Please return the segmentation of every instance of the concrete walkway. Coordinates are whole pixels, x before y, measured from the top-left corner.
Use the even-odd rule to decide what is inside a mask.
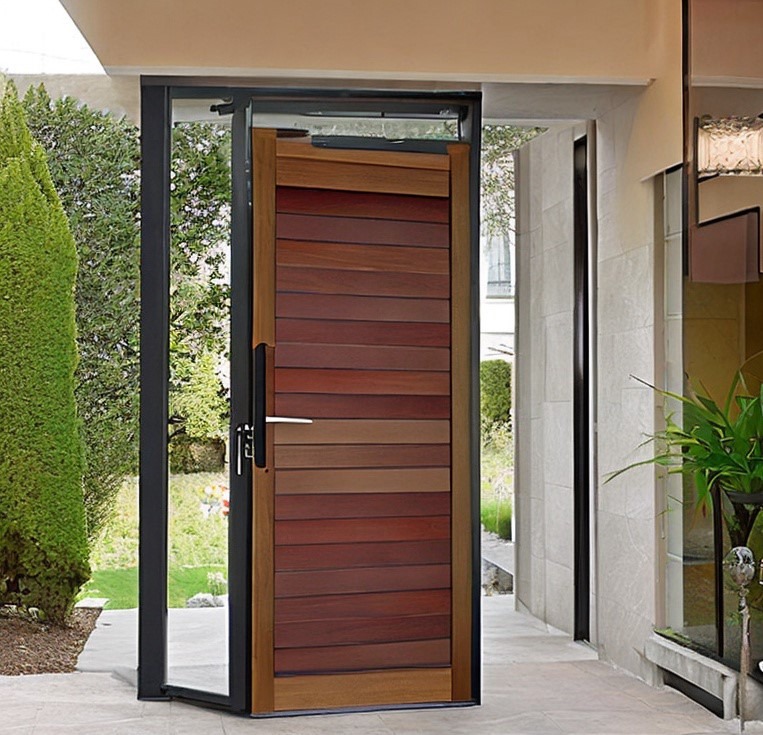
[[[109,673],[85,673],[0,678],[0,733],[46,735],[73,733],[80,735],[140,734],[257,735],[281,734],[328,735],[393,735],[398,733],[549,734],[713,735],[738,731],[738,723],[725,723],[674,690],[657,690],[596,660],[594,652],[526,615],[515,612],[513,596],[484,597],[484,678],[483,703],[480,707],[254,720],[240,718],[175,702],[137,702],[133,686]],[[81,665],[119,668],[134,651],[129,648],[129,636],[116,625],[117,613],[106,613],[99,631],[81,660]],[[114,648],[109,645],[109,629],[113,632]]]

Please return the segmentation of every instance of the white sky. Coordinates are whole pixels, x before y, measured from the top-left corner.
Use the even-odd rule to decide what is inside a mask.
[[[0,70],[13,74],[69,74],[80,73],[95,74],[104,72],[96,57],[58,0],[0,0]]]

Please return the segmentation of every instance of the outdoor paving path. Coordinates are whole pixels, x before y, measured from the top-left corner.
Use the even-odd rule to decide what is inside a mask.
[[[669,689],[657,690],[596,660],[595,653],[529,616],[513,611],[513,596],[483,597],[485,630],[483,706],[466,708],[281,718],[262,720],[240,718],[176,702],[137,702],[133,686],[108,673],[83,673],[0,678],[0,733],[19,735],[55,735],[66,733],[81,735],[186,735],[261,735],[280,734],[318,735],[430,733],[586,735],[714,735],[738,731],[738,723],[726,723],[678,693]],[[763,732],[753,725],[749,732]]]

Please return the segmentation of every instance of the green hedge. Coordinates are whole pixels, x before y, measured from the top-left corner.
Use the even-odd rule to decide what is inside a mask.
[[[51,620],[62,620],[67,613],[79,588],[89,576],[82,484],[83,456],[74,400],[74,373],[76,360],[73,290],[77,264],[74,244],[65,215],[50,178],[42,148],[32,140],[15,87],[8,82],[0,107],[0,334],[0,603],[40,608]]]
[[[488,360],[480,363],[480,408],[483,427],[488,428],[497,424],[510,424],[510,415],[512,404],[511,380],[512,376],[512,364],[502,360]]]

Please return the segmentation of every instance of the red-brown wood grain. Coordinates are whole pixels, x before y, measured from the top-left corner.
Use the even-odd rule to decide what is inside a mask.
[[[277,270],[277,287],[280,292],[295,292],[341,294],[352,294],[370,296],[391,296],[432,298],[436,299],[449,298],[450,292],[450,280],[447,275],[398,272],[391,273],[355,270],[344,270],[286,266],[282,265]]]
[[[309,520],[280,521],[276,524],[275,539],[276,546],[289,545],[304,545],[401,541],[412,541],[432,539],[444,539],[450,537],[450,516],[428,516],[427,517]],[[426,588],[427,582],[426,577],[421,577],[422,588]]]
[[[404,616],[392,616],[385,618],[363,618],[338,621],[322,621],[291,623],[283,623],[276,626],[275,633],[275,648],[307,648],[321,646],[341,645],[446,638],[450,633],[450,615],[444,615]]]
[[[358,321],[393,321],[430,322],[448,323],[450,318],[450,302],[446,299],[402,298],[372,297],[348,295],[326,295],[279,293],[276,300],[276,313],[277,317],[316,319],[340,319]]]
[[[287,520],[336,518],[404,517],[408,516],[447,515],[450,511],[450,494],[446,492],[439,493],[374,493],[346,494],[280,495],[276,497],[275,508],[275,516],[277,520]]]
[[[330,395],[295,393],[277,394],[275,398],[275,407],[276,415],[290,417],[321,418],[441,419],[447,419],[450,415],[450,398],[446,396],[428,396]]]
[[[422,564],[448,564],[450,559],[450,545],[448,539],[435,539],[426,541],[361,543],[345,544],[322,544],[319,555],[315,553],[315,545],[278,546],[275,550],[275,571],[291,571],[330,568],[349,568],[398,565],[415,563]]]
[[[274,388],[277,393],[314,393],[352,395],[356,394],[405,396],[410,395],[450,395],[450,377],[448,372],[373,370],[279,368],[275,370]]]
[[[377,617],[413,615],[429,615],[446,614],[450,612],[451,595],[449,589],[425,589],[421,590],[380,593],[325,596],[316,596],[308,598],[287,598],[275,600],[275,618],[279,622],[322,621]]]
[[[424,370],[445,371],[449,370],[450,352],[448,348],[425,348],[421,347],[290,343],[283,342],[277,346],[275,352],[275,367],[380,369],[385,370]]]
[[[450,639],[429,640],[347,646],[286,649],[278,649],[275,653],[275,669],[277,674],[337,671],[359,671],[363,670],[405,667],[444,666],[450,664]]]
[[[355,569],[335,569],[300,571],[277,572],[275,576],[275,598],[294,597],[301,598],[320,595],[373,593],[405,590],[450,588],[450,564],[442,565],[421,565],[366,568],[361,574]],[[314,552],[320,555],[320,547]]]
[[[447,468],[388,468],[380,469],[280,470],[275,478],[276,494],[354,493],[435,492],[450,492],[450,472]]]
[[[301,469],[312,468],[366,468],[389,467],[427,467],[448,466],[450,459],[450,446],[446,444],[420,445],[346,445],[276,445],[274,452],[274,465],[276,469],[291,468]]]
[[[403,346],[448,347],[450,343],[450,330],[448,324],[428,323],[379,322],[356,322],[344,320],[313,320],[278,318],[276,322],[276,340],[278,345],[286,342],[373,345],[392,346],[399,345]]]
[[[305,241],[284,240],[278,239],[276,261],[278,266],[288,266],[370,271],[434,274],[447,274],[449,270],[449,253],[447,249],[437,248],[402,247],[396,246],[335,243],[320,243]]]
[[[281,186],[276,188],[276,207],[278,212],[386,219],[409,221],[448,223],[450,216],[450,204],[448,198],[421,197],[415,196],[339,191],[329,191],[318,189],[285,187]]]
[[[279,239],[343,243],[357,243],[383,245],[448,248],[450,236],[448,224],[412,222],[394,220],[288,214],[277,214],[276,234]]]

